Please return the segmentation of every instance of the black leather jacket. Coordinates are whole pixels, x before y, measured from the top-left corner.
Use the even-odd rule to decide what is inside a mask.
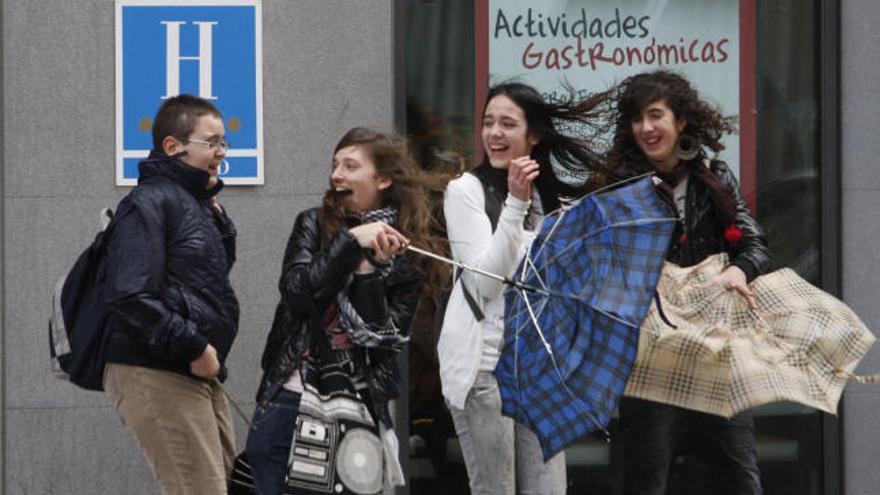
[[[190,362],[200,356],[208,343],[215,347],[221,365],[220,380],[226,377],[225,361],[237,333],[239,317],[239,303],[227,277],[235,260],[235,227],[225,212],[221,216],[208,203],[223,185],[207,190],[209,173],[153,151],[150,158],[139,163],[139,184],[120,203],[116,211],[117,223],[108,246],[103,297],[110,313],[106,357],[108,361],[173,371],[190,377]]]
[[[275,397],[283,384],[301,364],[303,352],[313,344],[309,324],[311,299],[319,315],[323,315],[339,291],[348,287],[351,303],[366,322],[384,324],[390,319],[404,332],[408,332],[413,318],[418,300],[418,291],[423,280],[423,271],[404,257],[395,258],[390,272],[383,278],[376,273],[356,276],[354,272],[363,255],[362,249],[352,235],[343,229],[337,232],[326,246],[321,247],[320,208],[313,208],[300,213],[296,220],[286,248],[279,285],[281,296],[263,354],[261,362],[264,373],[257,396],[258,405],[264,405]],[[393,369],[393,382],[379,383],[378,389],[370,380],[370,370],[364,370],[367,375],[371,398],[376,412],[383,421],[390,425],[390,416],[387,410],[387,399],[399,396],[399,373],[394,352],[359,348],[361,352],[372,352],[370,361]]]
[[[676,229],[667,259],[683,267],[693,266],[713,254],[727,251],[731,263],[744,271],[749,282],[769,269],[770,257],[765,236],[761,227],[753,217],[741,195],[738,182],[732,172],[724,162],[716,160],[710,163],[710,169],[719,179],[723,185],[733,193],[737,208],[735,223],[742,233],[741,239],[735,243],[728,243],[723,236],[723,228],[715,218],[715,209],[709,195],[709,191],[703,183],[693,178],[689,180],[687,187],[684,229],[685,234],[684,242],[678,242],[682,233],[682,225]]]

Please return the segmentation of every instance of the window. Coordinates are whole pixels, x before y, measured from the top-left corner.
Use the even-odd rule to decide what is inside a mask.
[[[767,232],[776,267],[789,266],[816,285],[820,282],[821,237],[819,172],[822,141],[819,134],[820,25],[819,0],[750,0],[754,40],[742,40],[742,48],[754,50],[753,68],[744,81],[754,89],[753,156],[752,177],[744,182],[744,195],[753,201],[757,217]],[[440,166],[459,167],[459,157],[474,161],[476,110],[484,104],[477,99],[486,91],[475,83],[486,67],[478,67],[476,19],[494,22],[480,17],[480,7],[494,2],[458,0],[408,0],[405,13],[407,17],[405,43],[407,129],[421,164],[427,168]],[[415,326],[410,355],[410,485],[412,494],[467,493],[467,477],[453,427],[444,408],[436,371],[436,330],[423,321]],[[822,414],[805,407],[792,404],[773,404],[755,409],[759,461],[766,494],[823,494]],[[618,440],[608,444],[591,436],[566,450],[570,493],[621,493],[622,457]],[[692,481],[708,474],[700,463],[679,461],[673,467],[675,493],[700,493]],[[647,2],[621,2],[609,0],[585,0],[559,3],[606,6],[608,12]],[[737,0],[712,0],[704,3],[728,6]],[[693,0],[669,0],[668,5],[691,5]],[[619,434],[616,423],[612,421],[612,436]],[[531,2],[534,9],[544,8],[544,3]]]

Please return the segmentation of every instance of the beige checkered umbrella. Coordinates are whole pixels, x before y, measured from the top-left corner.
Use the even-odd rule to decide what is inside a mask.
[[[750,286],[757,299],[759,311],[752,311],[744,297],[735,292],[716,287],[701,289],[696,287],[720,272],[727,264],[727,254],[715,255],[692,267],[682,268],[667,262],[657,287],[660,303],[659,311],[656,299],[641,329],[638,354],[624,395],[650,400],[727,417],[762,404],[780,401],[794,401],[834,414],[847,379],[876,338],[844,303],[808,283],[790,269],[782,269],[757,278]]]

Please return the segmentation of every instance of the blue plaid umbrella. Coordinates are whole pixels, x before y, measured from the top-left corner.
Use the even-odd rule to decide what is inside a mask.
[[[594,430],[605,430],[628,379],[637,352],[639,327],[647,315],[676,221],[670,207],[659,195],[650,177],[640,177],[620,186],[585,196],[573,206],[546,217],[534,243],[515,276],[520,285],[509,288],[505,294],[505,329],[504,344],[496,372],[505,414],[526,425],[538,435],[545,460]],[[528,291],[523,285],[542,289]]]

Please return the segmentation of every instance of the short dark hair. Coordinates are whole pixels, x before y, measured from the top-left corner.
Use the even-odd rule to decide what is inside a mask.
[[[187,94],[183,94],[169,98],[163,103],[156,114],[152,128],[153,146],[155,150],[162,150],[162,140],[171,135],[181,141],[186,141],[194,131],[197,119],[204,115],[213,115],[222,119],[220,111],[210,102],[203,98]]]

